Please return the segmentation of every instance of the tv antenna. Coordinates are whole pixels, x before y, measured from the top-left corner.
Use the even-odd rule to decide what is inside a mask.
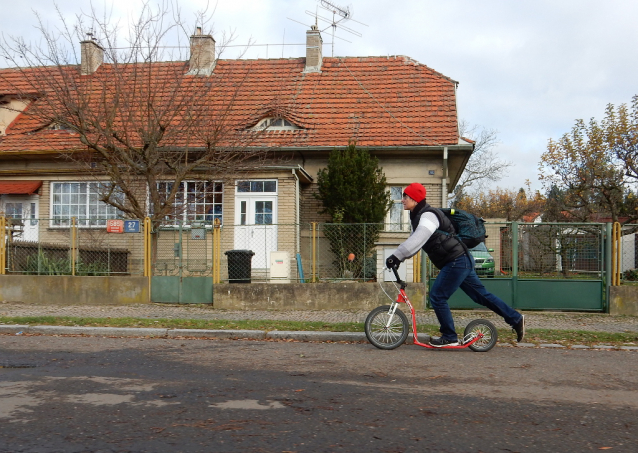
[[[351,43],[352,42],[335,35],[337,27],[358,37],[362,37],[362,34],[351,28],[347,27],[342,23],[350,20],[366,27],[369,26],[352,18],[353,13],[351,6],[343,7],[337,5],[333,2],[328,0],[319,0],[319,4],[316,12],[312,12],[307,10],[304,12],[315,19],[315,26],[318,26],[319,21],[329,24],[327,27],[319,31],[323,32],[331,28],[332,30],[332,51],[331,56],[334,56],[334,44],[335,38]],[[320,15],[318,10],[320,8],[332,14],[332,19]],[[290,18],[288,19],[309,27],[311,26]]]

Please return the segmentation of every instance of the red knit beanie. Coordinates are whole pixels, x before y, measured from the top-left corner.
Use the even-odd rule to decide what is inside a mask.
[[[426,198],[426,190],[424,186],[418,183],[413,183],[405,188],[404,194],[406,194],[416,202],[420,202]]]

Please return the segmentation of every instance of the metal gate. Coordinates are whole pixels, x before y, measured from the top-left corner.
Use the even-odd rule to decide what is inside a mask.
[[[528,224],[511,222],[502,224],[487,224],[488,236],[486,243],[488,251],[481,254],[474,252],[477,270],[486,288],[514,308],[528,310],[555,310],[607,312],[609,270],[611,266],[611,224],[542,223]],[[451,308],[479,308],[463,291],[457,291],[448,301]],[[429,264],[428,269],[428,283],[430,288],[438,271]]]
[[[153,234],[153,248],[151,287],[151,302],[191,304],[211,304],[213,300],[213,284],[214,270],[213,249],[215,241],[213,232],[216,230],[209,224],[195,224],[185,227],[181,224],[160,227]]]

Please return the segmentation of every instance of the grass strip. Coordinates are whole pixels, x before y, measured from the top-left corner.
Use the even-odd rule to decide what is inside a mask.
[[[171,329],[252,330],[321,331],[354,332],[363,331],[363,323],[335,323],[267,320],[213,320],[191,319],[141,318],[126,317],[122,318],[59,317],[50,316],[38,316],[34,317],[0,317],[0,324],[46,325],[59,326],[108,327],[166,328]]]
[[[365,329],[363,323],[331,323],[311,321],[249,320],[220,320],[149,318],[135,318],[131,317],[117,318],[69,317],[44,316],[32,317],[0,317],[0,324],[68,326],[99,327],[149,327],[173,329],[247,330],[284,331],[322,331],[345,332],[361,332]],[[638,346],[638,332],[611,333],[576,330],[532,329],[527,329],[525,342],[538,344],[547,343],[554,343],[568,346],[576,344],[592,345],[603,344],[616,346],[627,345]],[[439,335],[438,326],[429,324],[418,325],[418,332],[435,336]],[[498,329],[499,337],[501,342],[513,342],[515,338],[511,329]],[[461,337],[464,331],[460,327],[457,331]]]

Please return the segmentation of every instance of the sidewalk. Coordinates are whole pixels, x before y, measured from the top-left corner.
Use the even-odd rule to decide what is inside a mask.
[[[354,322],[363,323],[369,311],[244,311],[215,309],[209,306],[194,305],[146,304],[119,306],[38,306],[23,304],[0,303],[0,316],[11,317],[45,316],[99,318],[115,318],[128,317],[153,319],[166,318],[170,319],[243,320],[315,321],[329,323]],[[527,329],[537,329],[578,330],[619,333],[626,332],[638,332],[638,317],[601,314],[550,312],[525,312]],[[490,320],[499,328],[509,327],[502,319],[490,311],[480,310],[455,310],[454,315],[457,326],[464,326],[473,319],[482,318]],[[439,325],[431,309],[417,314],[417,323]]]

